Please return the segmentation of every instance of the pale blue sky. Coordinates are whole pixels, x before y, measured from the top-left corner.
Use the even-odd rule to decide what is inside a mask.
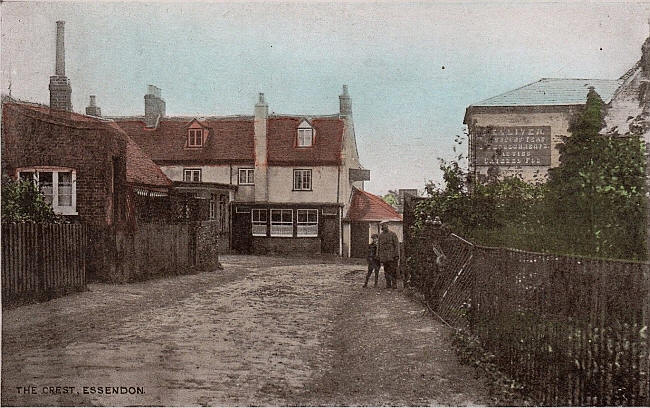
[[[648,35],[649,2],[475,2],[306,2],[268,2],[136,3],[5,2],[0,5],[2,37],[2,93],[12,84],[12,96],[48,104],[48,81],[54,70],[56,20],[66,20],[66,72],[72,83],[74,110],[83,112],[90,94],[95,94],[104,115],[143,114],[146,85],[152,83],[162,88],[168,114],[252,114],[257,92],[265,92],[271,111],[279,113],[318,114],[337,113],[341,84],[349,84],[361,163],[371,170],[371,180],[366,186],[369,191],[380,194],[394,188],[423,188],[425,180],[440,180],[437,157],[453,158],[454,135],[461,134],[464,109],[470,104],[545,77],[616,79],[639,59],[641,43]]]

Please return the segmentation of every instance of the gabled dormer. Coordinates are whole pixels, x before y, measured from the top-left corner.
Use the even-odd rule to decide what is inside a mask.
[[[197,119],[193,119],[190,123],[186,129],[186,133],[185,135],[186,139],[185,148],[202,148],[205,144],[207,140],[208,134],[208,128],[201,124]]]
[[[316,133],[314,128],[312,124],[306,119],[302,119],[297,129],[296,140],[295,147],[312,147],[314,144]]]

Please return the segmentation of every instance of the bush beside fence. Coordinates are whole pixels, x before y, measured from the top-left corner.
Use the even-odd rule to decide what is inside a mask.
[[[509,249],[477,246],[451,233],[437,242],[447,258],[441,265],[436,264],[432,239],[425,234],[410,237],[406,243],[413,280],[432,309],[445,321],[456,328],[469,330],[476,334],[487,351],[493,353],[496,364],[505,372],[524,385],[527,393],[541,405],[650,405],[650,366],[648,325],[650,265],[644,263],[594,259],[527,252]]]
[[[78,224],[2,223],[2,301],[3,305],[35,299],[48,299],[68,292],[86,289],[86,227]]]

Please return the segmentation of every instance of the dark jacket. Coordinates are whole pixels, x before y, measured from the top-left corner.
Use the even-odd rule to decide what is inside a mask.
[[[378,252],[377,244],[373,242],[369,244],[368,251],[367,260],[370,262],[378,262],[379,260],[377,256],[377,250]]]
[[[396,234],[389,230],[385,232],[383,230],[379,235],[378,255],[380,262],[384,262],[391,261],[395,260],[399,258],[399,242]]]

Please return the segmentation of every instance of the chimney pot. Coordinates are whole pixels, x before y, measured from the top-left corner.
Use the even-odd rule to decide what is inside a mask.
[[[96,96],[94,95],[90,95],[89,107],[88,105],[86,108],[86,115],[101,117],[101,110],[100,108],[96,106]]]

